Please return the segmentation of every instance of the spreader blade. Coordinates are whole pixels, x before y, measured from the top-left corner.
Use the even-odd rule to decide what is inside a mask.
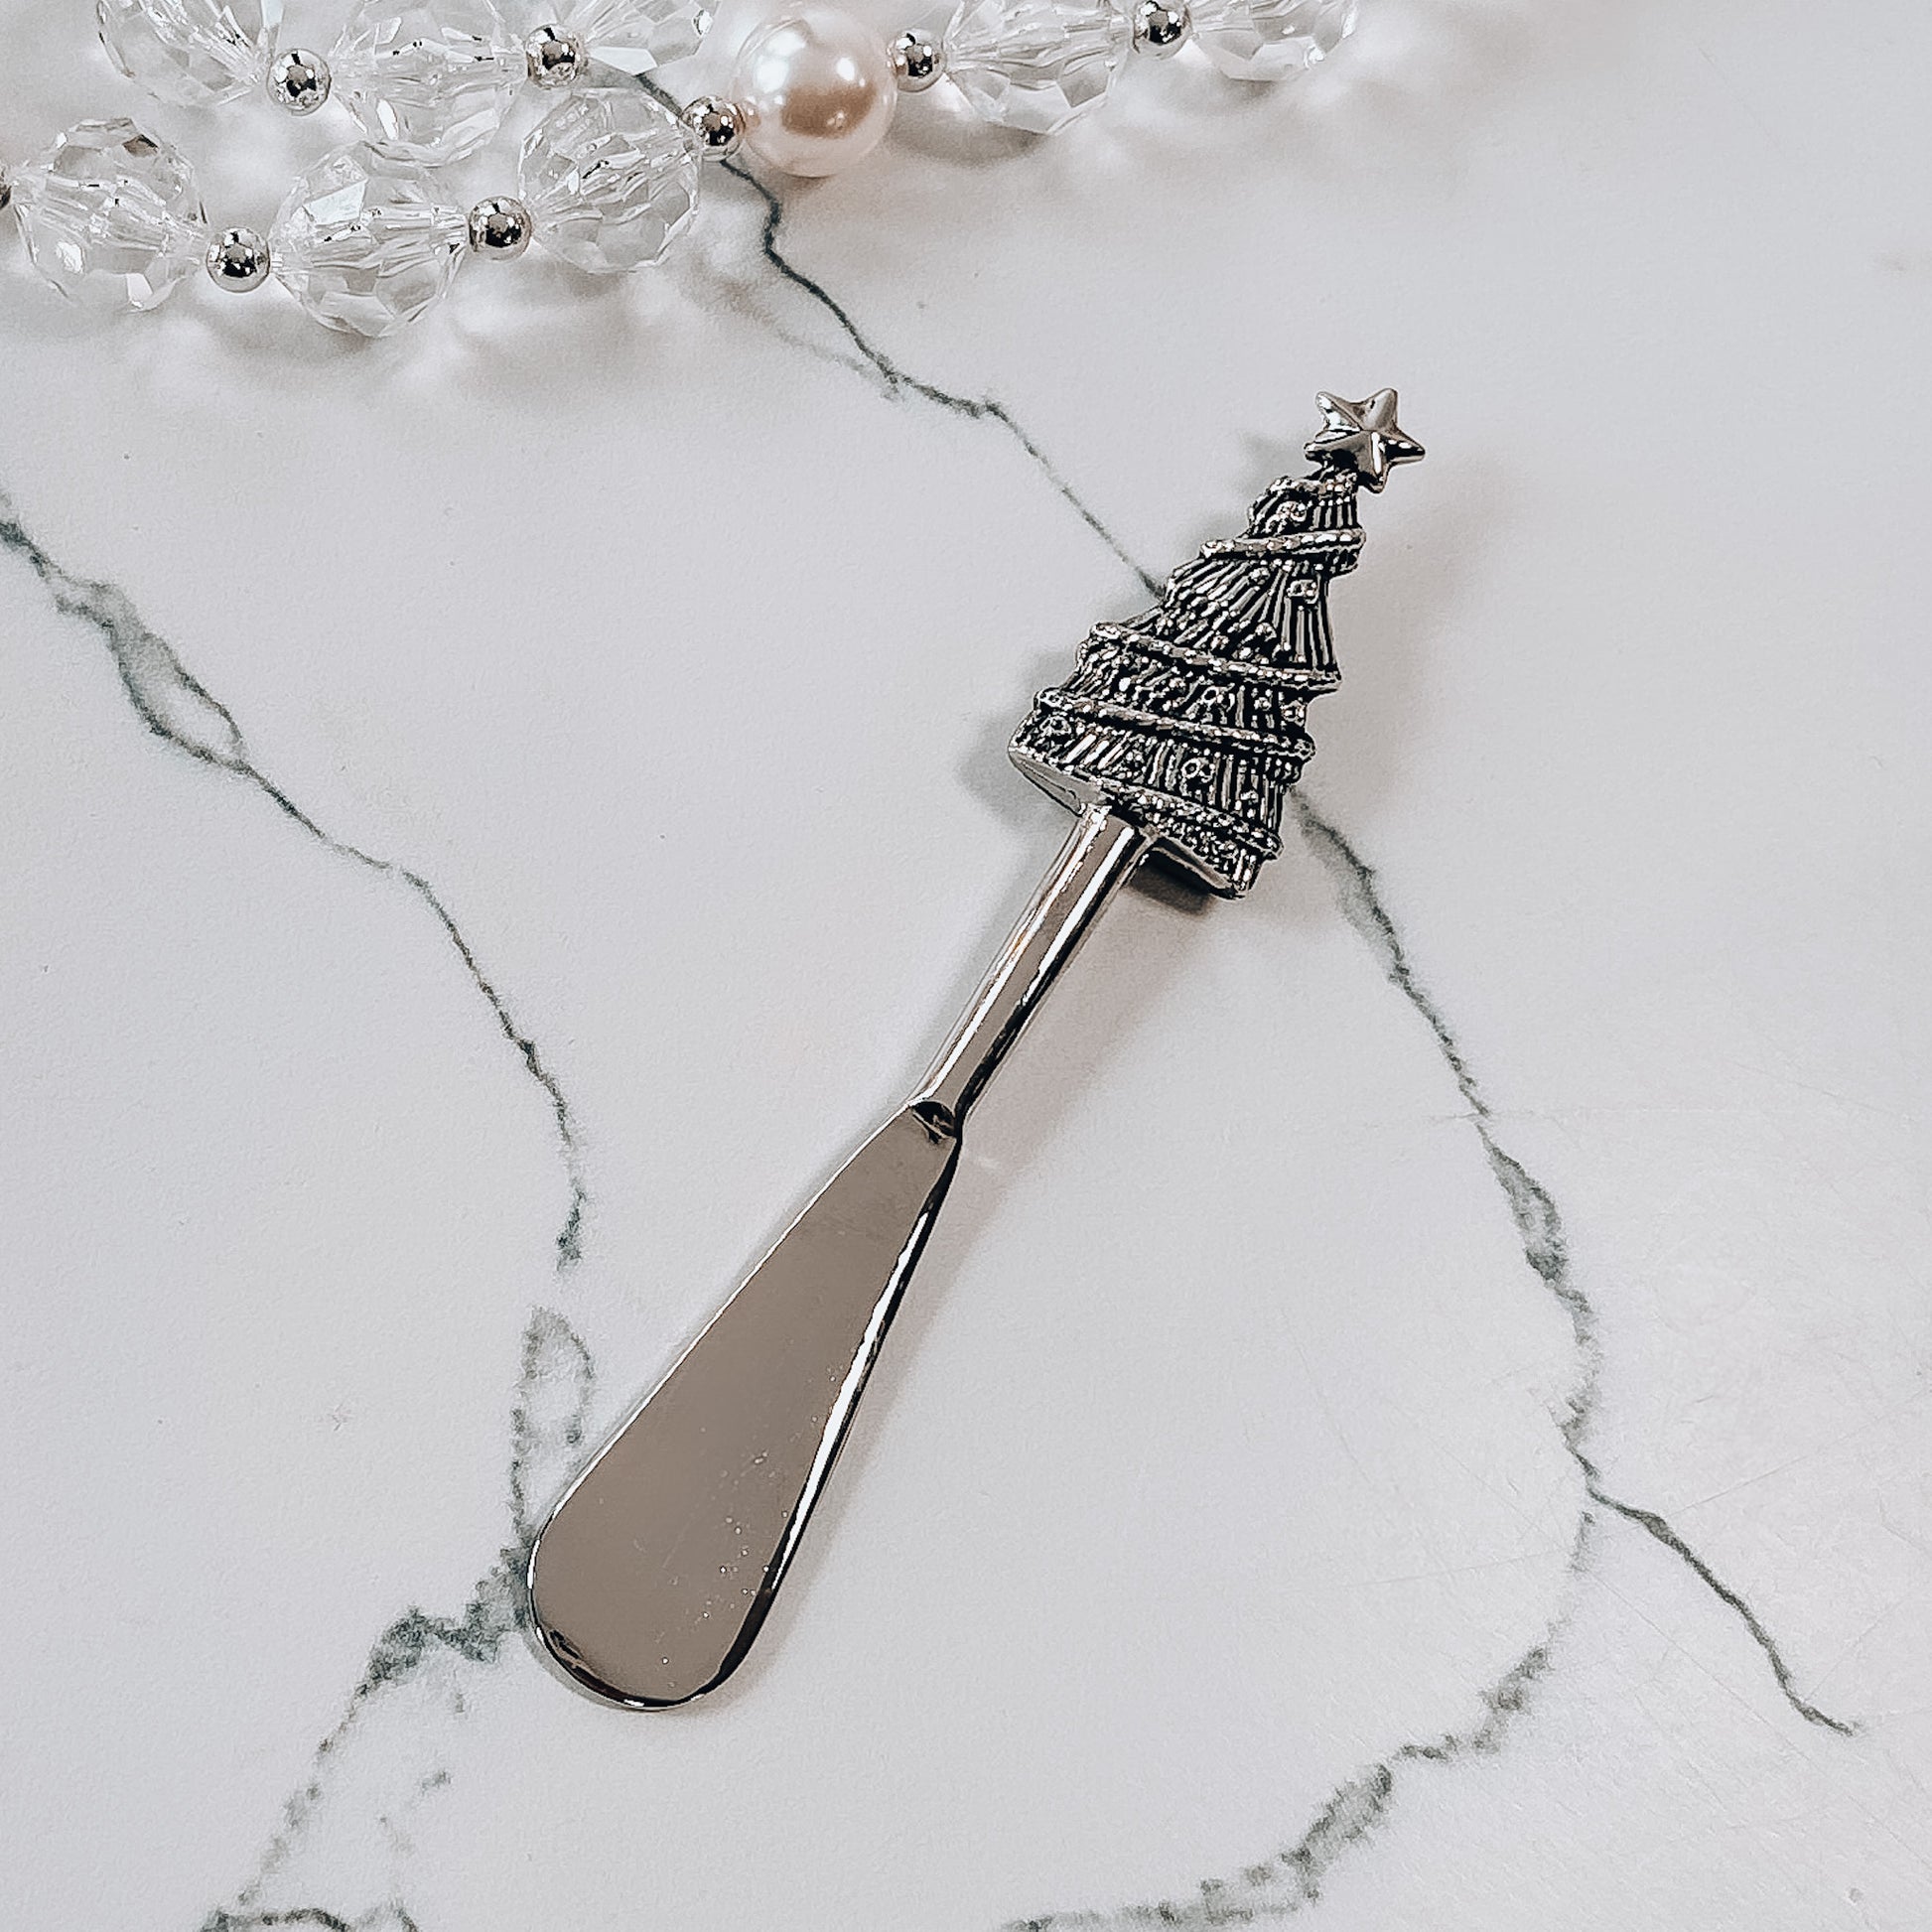
[[[880,1130],[824,1188],[569,1491],[533,1547],[529,1580],[536,1628],[553,1658],[589,1691],[634,1708],[678,1705],[717,1686],[737,1667],[757,1634],[847,1431],[856,1403],[956,1168],[960,1141],[948,1123],[907,1108]]]

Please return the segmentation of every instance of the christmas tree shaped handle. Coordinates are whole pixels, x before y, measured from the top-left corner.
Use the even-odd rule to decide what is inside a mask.
[[[1392,468],[1424,454],[1396,425],[1396,392],[1387,389],[1358,404],[1321,394],[1324,429],[1308,446],[1313,474],[1278,480],[1255,503],[1244,535],[1212,542],[1168,580],[1160,607],[1131,621],[1096,625],[1066,683],[1041,693],[1010,750],[1025,774],[1074,808],[1103,803],[1140,823],[1162,854],[1218,894],[1237,897],[1251,889],[1263,864],[1279,854],[1282,807],[1314,747],[1306,729],[1307,705],[1339,683],[1327,611],[1328,583],[1356,566],[1363,540],[1357,514],[1359,489],[1381,490]]]
[[[1148,854],[1156,851],[1222,896],[1242,896],[1279,847],[1282,803],[1313,748],[1303,724],[1308,701],[1337,683],[1326,610],[1326,586],[1359,556],[1358,493],[1423,452],[1397,428],[1393,390],[1356,403],[1320,396],[1325,428],[1308,445],[1312,474],[1276,483],[1255,504],[1245,535],[1212,544],[1169,580],[1160,608],[1128,623],[1097,625],[1067,683],[1041,693],[1011,747],[1018,767],[1081,814],[1062,851],[923,1083],[908,1101],[838,1173],[565,1494],[533,1546],[527,1575],[534,1627],[548,1656],[582,1689],[630,1709],[680,1705],[723,1683],[743,1659],[762,1624],[848,1431],[857,1402],[957,1168],[961,1134],[973,1104],[1109,900]]]

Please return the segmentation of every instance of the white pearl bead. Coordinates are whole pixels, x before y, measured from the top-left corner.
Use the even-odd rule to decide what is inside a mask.
[[[828,176],[853,165],[880,143],[892,122],[898,94],[892,53],[885,40],[862,21],[832,7],[806,6],[759,30],[746,45],[735,68],[734,98],[747,112],[746,144],[773,167],[800,176]]]

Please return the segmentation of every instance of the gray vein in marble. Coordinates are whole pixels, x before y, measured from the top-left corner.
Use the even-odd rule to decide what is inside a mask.
[[[1176,1927],[1191,1932],[1291,1916],[1317,1902],[1327,1873],[1339,1859],[1372,1835],[1390,1810],[1403,1768],[1416,1763],[1442,1763],[1498,1749],[1511,1721],[1525,1707],[1531,1686],[1548,1670],[1552,1644],[1565,1617],[1560,1613],[1547,1634],[1494,1683],[1481,1691],[1482,1716],[1468,1728],[1402,1744],[1386,1757],[1347,1780],[1329,1797],[1300,1840],[1271,1859],[1246,1867],[1235,1878],[1203,1880],[1194,1899],[1129,1906],[1113,1912],[1076,1911],[1027,1918],[1010,1924],[1004,1932],[1122,1932],[1141,1926]],[[1585,1518],[1572,1553],[1572,1571],[1582,1566],[1590,1523]]]
[[[1793,1675],[1773,1637],[1747,1601],[1721,1579],[1665,1518],[1653,1511],[1623,1501],[1606,1492],[1594,1467],[1586,1456],[1578,1455],[1591,1500],[1639,1527],[1688,1566],[1740,1620],[1763,1655],[1788,1705],[1808,1722],[1847,1736],[1859,1734],[1859,1725],[1833,1716],[1806,1700],[1796,1688]]]
[[[526,1326],[512,1416],[508,1496],[514,1539],[480,1583],[462,1611],[455,1617],[436,1616],[412,1605],[377,1637],[342,1717],[314,1750],[309,1780],[286,1804],[283,1824],[235,1901],[246,1915],[290,1858],[328,1796],[329,1776],[345,1743],[356,1733],[373,1700],[408,1683],[435,1657],[485,1667],[497,1662],[505,1642],[524,1625],[524,1573],[543,1502],[561,1487],[581,1450],[595,1386],[595,1366],[584,1341],[564,1316],[554,1310],[538,1308]],[[278,1923],[271,1915],[240,1916],[218,1908],[205,1921],[200,1932],[242,1932],[242,1928]],[[418,1796],[449,1782],[447,1770],[433,1769],[418,1780]],[[361,1931],[364,1920],[341,1921]],[[412,1925],[396,1905],[400,1925]]]
[[[319,1928],[319,1932],[421,1932],[417,1923],[400,1905],[390,1904],[351,1920],[321,1907],[307,1906],[260,1912],[233,1913],[217,1912],[207,1923],[203,1932],[265,1932],[271,1927]]]
[[[1596,1404],[1602,1362],[1594,1310],[1572,1276],[1561,1216],[1553,1195],[1498,1139],[1494,1113],[1439,1007],[1414,971],[1396,925],[1379,893],[1374,872],[1302,793],[1290,794],[1303,829],[1331,879],[1344,913],[1376,955],[1389,981],[1404,995],[1430,1031],[1451,1072],[1492,1172],[1510,1204],[1527,1264],[1559,1301],[1570,1320],[1581,1367],[1580,1382],[1559,1422],[1566,1447],[1583,1475],[1586,1493],[1592,1502],[1642,1529],[1677,1558],[1735,1615],[1765,1658],[1785,1702],[1806,1722],[1850,1736],[1858,1725],[1824,1712],[1800,1695],[1786,1661],[1760,1616],[1659,1512],[1619,1500],[1604,1490],[1598,1470],[1582,1447]]]
[[[0,491],[0,550],[20,557],[38,577],[58,611],[90,626],[105,644],[132,709],[152,734],[195,759],[244,780],[330,852],[404,886],[430,910],[532,1080],[541,1088],[552,1114],[569,1189],[567,1210],[555,1242],[562,1267],[578,1260],[587,1195],[581,1150],[569,1101],[540,1051],[483,969],[470,941],[428,879],[401,863],[372,854],[330,833],[255,763],[237,719],[189,669],[173,646],[143,620],[124,592],[112,584],[77,577],[61,566],[21,523],[8,496]]]
[[[1304,794],[1290,793],[1304,834],[1329,874],[1346,916],[1368,942],[1391,980],[1428,1026],[1454,1079],[1517,1224],[1526,1262],[1557,1298],[1569,1316],[1584,1374],[1558,1425],[1591,1503],[1641,1528],[1674,1555],[1736,1616],[1764,1656],[1785,1702],[1805,1721],[1850,1737],[1859,1726],[1824,1712],[1802,1696],[1772,1635],[1745,1598],[1728,1586],[1661,1514],[1622,1501],[1606,1492],[1581,1442],[1593,1409],[1601,1361],[1593,1309],[1570,1276],[1560,1213],[1548,1189],[1495,1140],[1492,1110],[1440,1009],[1412,969],[1402,938],[1376,888],[1373,872]],[[1194,1898],[1126,1906],[1114,1911],[1057,1912],[1013,1922],[1005,1932],[1125,1932],[1150,1925],[1196,1932],[1293,1916],[1317,1902],[1329,1868],[1382,1824],[1393,1802],[1402,1768],[1413,1763],[1441,1764],[1496,1750],[1543,1674],[1570,1612],[1563,1606],[1539,1641],[1482,1693],[1483,1714],[1470,1728],[1406,1743],[1335,1789],[1297,1844],[1230,1878],[1203,1879]],[[1568,1564],[1573,1580],[1586,1572],[1596,1512],[1585,1510]]]
[[[541,1307],[534,1311],[525,1332],[517,1396],[511,1419],[512,1445],[508,1486],[511,1519],[519,1551],[530,1547],[541,1524],[541,1512],[572,1472],[585,1439],[585,1422],[595,1384],[595,1368],[588,1347],[561,1313]]]
[[[823,309],[890,394],[926,402],[974,422],[992,423],[1013,440],[1068,506],[1125,566],[1134,572],[1151,593],[1159,593],[1162,581],[1147,574],[1056,469],[1044,452],[1001,402],[990,396],[967,396],[912,374],[865,336],[846,307],[822,284],[791,263],[779,246],[785,207],[780,196],[737,161],[725,163],[725,171],[747,185],[764,204],[760,245],[763,260],[787,283]]]
[[[217,1907],[207,1916],[199,1932],[236,1932],[236,1928],[282,1922],[256,1903],[290,1862],[331,1794],[331,1780],[345,1746],[357,1735],[374,1700],[409,1683],[434,1656],[445,1655],[479,1667],[493,1664],[520,1619],[523,1552],[506,1549],[458,1617],[439,1617],[412,1606],[378,1635],[343,1716],[313,1751],[309,1780],[286,1801],[283,1821],[247,1881],[237,1891],[233,1908]],[[418,1794],[442,1787],[448,1776],[433,1769],[418,1780]],[[361,1919],[340,1923],[362,1925]]]
[[[1389,981],[1422,1019],[1463,1101],[1490,1170],[1509,1205],[1526,1263],[1561,1305],[1571,1324],[1581,1374],[1559,1425],[1567,1448],[1577,1455],[1596,1400],[1602,1367],[1594,1309],[1572,1277],[1561,1215],[1552,1193],[1498,1140],[1492,1110],[1445,1015],[1416,972],[1372,871],[1335,826],[1299,789],[1290,793],[1291,804],[1306,839],[1329,878],[1344,915],[1369,947]]]
[[[596,1372],[587,1347],[562,1313],[540,1306],[527,1320],[511,1417],[508,1497],[512,1539],[454,1618],[410,1607],[379,1633],[342,1717],[315,1749],[309,1781],[287,1801],[284,1822],[234,1905],[209,1913],[202,1932],[242,1932],[257,1927],[310,1925],[334,1932],[417,1932],[407,1912],[395,1901],[353,1920],[319,1906],[258,1908],[257,1900],[324,1801],[331,1764],[359,1725],[371,1702],[411,1680],[432,1657],[449,1656],[477,1666],[492,1663],[522,1620],[523,1575],[541,1501],[562,1486],[582,1447]],[[522,1030],[441,897],[423,875],[334,836],[255,763],[234,713],[208,690],[117,586],[69,572],[29,531],[0,491],[0,550],[21,558],[36,575],[57,611],[89,626],[106,646],[130,706],[152,735],[198,761],[245,781],[330,853],[405,886],[432,912],[524,1069],[544,1093],[554,1121],[569,1191],[567,1213],[555,1241],[557,1269],[566,1272],[578,1259],[587,1196],[573,1109],[533,1038]],[[433,1771],[418,1786],[425,1792],[447,1780]]]
[[[1765,1658],[1786,1704],[1807,1722],[1849,1736],[1858,1728],[1804,1700],[1764,1621],[1660,1513],[1621,1501],[1606,1492],[1583,1446],[1596,1403],[1602,1362],[1595,1311],[1572,1275],[1560,1210],[1551,1191],[1499,1141],[1493,1110],[1447,1018],[1417,972],[1372,869],[1303,791],[1289,793],[1300,828],[1336,891],[1338,904],[1396,989],[1426,1026],[1456,1086],[1517,1228],[1525,1263],[1562,1306],[1570,1323],[1581,1376],[1557,1424],[1591,1503],[1645,1530],[1684,1565],[1739,1620]],[[1482,1691],[1483,1714],[1473,1727],[1407,1743],[1337,1787],[1295,1846],[1231,1878],[1203,1879],[1193,1899],[1050,1914],[1015,1922],[1006,1932],[1125,1932],[1141,1926],[1177,1927],[1194,1931],[1292,1916],[1316,1902],[1327,1871],[1342,1855],[1374,1833],[1391,1807],[1403,1766],[1421,1762],[1440,1764],[1496,1749],[1549,1664],[1553,1646],[1569,1618],[1566,1604],[1543,1634],[1499,1679]],[[1569,1558],[1572,1579],[1586,1571],[1595,1512],[1586,1508]]]

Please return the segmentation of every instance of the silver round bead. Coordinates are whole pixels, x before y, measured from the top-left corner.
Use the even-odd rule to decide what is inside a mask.
[[[917,29],[909,29],[895,39],[892,50],[895,69],[900,90],[906,92],[919,92],[931,87],[943,76],[944,55],[942,46],[930,36]]]
[[[207,249],[206,259],[207,272],[217,287],[232,293],[248,293],[260,288],[268,280],[271,270],[270,244],[260,233],[244,226],[227,230],[217,235]]]
[[[707,159],[722,161],[733,157],[741,148],[746,128],[746,112],[736,104],[719,96],[705,95],[692,100],[683,110],[681,118],[696,138],[700,153]]]
[[[316,112],[330,99],[333,88],[333,76],[325,57],[312,51],[296,48],[282,52],[271,65],[267,79],[267,91],[274,102],[293,116],[304,117]]]
[[[469,245],[474,252],[486,259],[498,261],[514,260],[526,252],[531,240],[534,226],[531,212],[524,203],[511,197],[491,197],[477,204],[469,212]]]
[[[539,88],[558,89],[570,87],[580,77],[588,58],[584,41],[564,27],[553,23],[536,28],[524,39],[523,48],[529,79]]]
[[[1183,47],[1191,36],[1192,26],[1190,11],[1184,0],[1139,0],[1133,11],[1132,19],[1134,44],[1137,50],[1162,58],[1172,57]]]

